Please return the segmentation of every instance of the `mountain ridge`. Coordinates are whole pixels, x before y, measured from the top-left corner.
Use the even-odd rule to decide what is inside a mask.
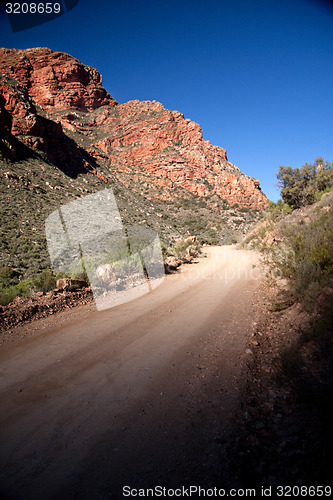
[[[268,200],[261,190],[259,181],[240,172],[238,168],[228,161],[225,149],[212,145],[202,137],[202,131],[199,125],[184,117],[181,112],[167,110],[162,104],[155,101],[143,101],[133,100],[120,105],[102,86],[102,77],[96,69],[84,65],[70,55],[44,48],[24,49],[2,49],[0,51],[0,70],[6,78],[14,79],[21,87],[20,94],[25,104],[15,102],[7,85],[2,80],[2,115],[7,112],[11,115],[10,129],[7,122],[7,131],[37,151],[48,149],[46,145],[49,141],[50,132],[45,130],[45,123],[41,124],[41,115],[54,124],[55,133],[63,141],[65,135],[73,140],[79,148],[87,153],[84,163],[89,171],[98,168],[96,162],[104,166],[111,175],[129,187],[128,176],[135,176],[139,184],[147,184],[154,187],[152,198],[178,198],[176,187],[200,197],[208,197],[207,203],[213,207],[217,200],[227,200],[228,204],[262,210],[268,205]]]
[[[113,190],[124,226],[143,224],[156,230],[165,246],[174,246],[180,239],[195,235],[200,243],[217,244],[235,243],[257,223],[268,201],[260,189],[258,181],[241,173],[237,167],[228,161],[225,149],[214,146],[203,139],[201,127],[183,116],[181,112],[166,110],[162,104],[155,101],[130,101],[119,105],[101,86],[101,77],[97,71],[81,63],[67,54],[55,53],[49,49],[39,48],[27,50],[0,49],[0,204],[2,232],[0,243],[0,266],[9,267],[25,278],[34,277],[50,266],[46,244],[44,223],[53,210],[78,198],[106,188]]]

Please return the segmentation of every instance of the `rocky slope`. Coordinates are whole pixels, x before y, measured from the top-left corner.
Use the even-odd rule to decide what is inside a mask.
[[[268,201],[260,189],[258,181],[241,173],[239,169],[227,160],[226,151],[203,140],[199,125],[184,118],[180,112],[165,109],[160,103],[132,101],[119,105],[102,86],[100,74],[69,55],[42,48],[22,50],[0,48],[0,208],[3,233],[0,242],[0,266],[9,266],[25,277],[34,276],[49,265],[45,236],[44,222],[52,211],[76,198],[111,186],[124,224],[145,224],[157,230],[161,239],[167,246],[188,235],[196,235],[201,243],[234,243],[258,221]]]
[[[234,465],[242,476],[244,485],[262,485],[274,487],[278,485],[301,485],[306,493],[305,485],[331,484],[332,470],[330,464],[333,451],[333,435],[331,423],[333,392],[333,264],[331,247],[333,239],[333,189],[315,203],[295,210],[288,214],[271,210],[270,216],[244,239],[244,247],[260,249],[267,272],[259,294],[261,298],[260,314],[255,318],[254,329],[249,347],[249,374],[247,387],[242,396],[242,410],[235,420],[238,426],[237,439],[230,445],[230,456],[234,458]],[[313,259],[317,265],[313,273]],[[293,272],[288,271],[292,262]]]
[[[208,197],[210,204],[215,205],[222,200],[227,200],[228,204],[262,210],[267,204],[267,199],[260,189],[258,181],[241,173],[239,169],[227,160],[226,151],[203,140],[201,127],[183,116],[180,112],[167,110],[160,103],[153,101],[130,101],[124,104],[118,104],[101,85],[101,76],[95,69],[84,65],[69,55],[52,51],[46,48],[24,50],[0,49],[1,95],[1,108],[0,121],[7,132],[35,150],[45,152],[59,164],[70,164],[63,169],[73,175],[88,170],[98,169],[98,165],[104,165],[112,178],[117,177],[126,187],[131,187],[133,182],[144,189],[149,189],[151,198],[168,199],[189,193],[202,197]]]

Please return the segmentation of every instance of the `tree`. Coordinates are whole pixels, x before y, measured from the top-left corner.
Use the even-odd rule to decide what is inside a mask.
[[[305,163],[301,168],[293,168],[289,166],[280,166],[277,176],[278,180],[278,185],[281,189],[281,196],[284,202],[294,208],[298,208],[315,202],[317,194],[333,187],[333,164],[320,157],[312,164]]]

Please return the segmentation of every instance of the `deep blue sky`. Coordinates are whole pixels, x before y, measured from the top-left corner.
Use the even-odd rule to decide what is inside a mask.
[[[84,63],[97,68],[102,73],[104,86],[119,103],[133,99],[161,101],[166,108],[179,110],[188,118],[200,124],[205,139],[227,150],[228,159],[245,173],[259,179],[264,192],[275,202],[279,197],[279,190],[275,188],[276,174],[280,165],[298,167],[321,156],[333,162],[333,4],[327,0],[204,0],[123,1],[102,0],[96,1],[80,0],[76,7],[59,18],[40,26],[12,34],[8,19],[3,15],[0,19],[0,46],[22,48],[44,46],[73,55]]]

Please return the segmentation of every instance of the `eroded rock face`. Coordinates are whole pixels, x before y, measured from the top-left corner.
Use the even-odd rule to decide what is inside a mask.
[[[98,150],[114,161],[124,173],[131,173],[134,164],[139,167],[135,173],[138,177],[138,182],[144,185],[147,181],[141,173],[140,169],[151,176],[152,182],[161,188],[161,197],[169,198],[174,186],[178,186],[199,196],[211,197],[215,194],[233,204],[261,209],[267,205],[267,199],[260,189],[258,181],[241,173],[239,169],[228,161],[225,149],[212,145],[202,137],[202,131],[199,125],[184,117],[180,112],[165,109],[160,103],[147,101],[132,101],[119,105],[101,120],[99,127],[104,132],[101,140],[95,140],[93,154],[98,154]],[[115,119],[115,112],[121,119]]]
[[[0,49],[0,71],[5,75],[0,82],[1,109],[0,120],[6,123],[13,135],[17,136],[26,144],[37,149],[49,141],[53,133],[50,128],[41,125],[46,118],[55,125],[55,134],[64,133],[84,149],[91,160],[105,166],[126,185],[130,186],[129,179],[148,191],[154,186],[154,196],[163,199],[178,197],[180,191],[193,193],[200,197],[224,199],[231,205],[237,204],[241,207],[250,207],[261,210],[269,204],[259,185],[259,181],[245,175],[234,165],[228,161],[225,149],[212,145],[202,137],[202,131],[199,125],[184,117],[180,112],[165,109],[162,104],[155,101],[131,101],[119,105],[101,85],[101,77],[97,70],[84,65],[68,54],[58,53],[45,48],[23,50]],[[39,137],[35,141],[31,137]]]
[[[74,107],[90,110],[105,105],[116,105],[115,101],[102,86],[101,74],[95,69],[84,65],[79,61],[67,54],[53,51],[47,48],[36,48],[21,50],[0,48],[0,71],[16,79],[25,86],[33,100],[43,108],[48,111],[70,109]]]
[[[0,93],[1,97],[0,104],[0,123],[15,136],[21,136],[26,139],[24,141],[28,146],[36,147],[35,141],[39,138],[40,143],[44,142],[43,136],[56,137],[61,135],[62,131],[61,124],[47,119],[39,114],[32,99],[29,94],[25,86],[17,83],[6,76],[0,76]]]
[[[62,125],[48,114],[43,112],[28,93],[27,87],[8,76],[0,73],[0,148],[3,154],[15,159],[15,149],[12,138],[16,138],[26,146],[41,153],[61,170],[71,177],[75,177],[80,173],[85,173],[96,169],[95,160],[64,132]]]

